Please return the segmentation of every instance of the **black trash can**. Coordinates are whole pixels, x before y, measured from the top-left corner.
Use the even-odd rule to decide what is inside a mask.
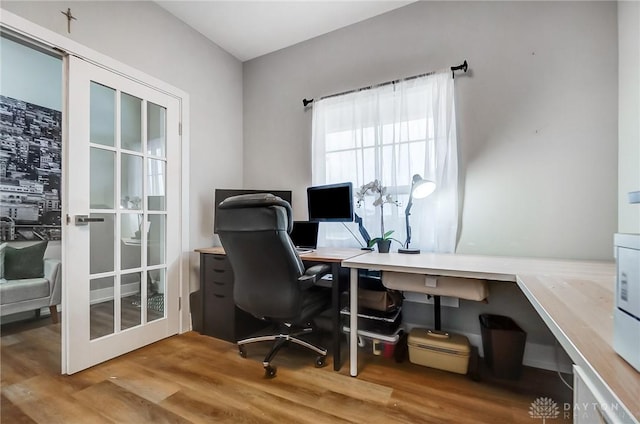
[[[481,328],[481,333],[484,352],[484,358],[487,365],[495,377],[506,379],[515,380],[520,377],[522,370],[522,364],[526,339],[526,333],[510,318],[505,316],[488,314],[481,314],[479,317]]]

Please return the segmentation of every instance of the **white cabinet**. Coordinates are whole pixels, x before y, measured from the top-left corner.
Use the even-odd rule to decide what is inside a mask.
[[[640,337],[636,337],[640,334],[640,234],[615,234],[615,248],[617,268],[616,290],[615,294],[613,346],[615,351],[640,373]]]

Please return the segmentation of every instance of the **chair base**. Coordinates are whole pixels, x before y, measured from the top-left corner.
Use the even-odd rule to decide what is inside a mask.
[[[242,357],[246,357],[246,350],[245,345],[259,342],[270,341],[274,342],[272,347],[263,360],[263,366],[265,370],[265,377],[270,378],[275,377],[277,368],[271,365],[271,362],[275,356],[284,345],[290,342],[304,347],[318,354],[315,364],[317,368],[324,366],[327,354],[327,349],[319,347],[296,336],[309,333],[314,330],[311,328],[305,328],[300,331],[293,333],[287,333],[281,332],[277,334],[252,337],[237,341],[239,353]]]

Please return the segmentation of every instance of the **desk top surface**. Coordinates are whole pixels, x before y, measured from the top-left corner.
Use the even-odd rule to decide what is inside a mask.
[[[303,260],[334,263],[332,262],[340,262],[353,257],[367,252],[356,248],[328,248],[320,247],[308,253],[300,254],[300,258]],[[225,254],[224,248],[220,246],[218,247],[200,248],[195,250],[196,252],[208,254]]]
[[[473,278],[480,278],[498,281],[507,281],[516,282],[516,276],[521,274],[560,275],[574,275],[606,277],[612,277],[615,273],[615,266],[614,262],[596,261],[583,261],[552,259],[524,258],[457,254],[446,254],[428,253],[416,254],[382,253],[372,252],[350,258],[342,262],[343,266],[351,268],[363,268],[414,273]]]
[[[380,270],[485,279],[500,281],[516,282],[545,322],[563,345],[576,364],[591,370],[619,399],[629,410],[636,420],[640,420],[640,373],[613,351],[613,304],[616,270],[614,262],[504,257],[456,254],[434,254],[428,253],[416,255],[392,253],[386,254],[368,253],[342,261],[344,267],[376,269]]]
[[[596,373],[598,377],[619,399],[629,410],[636,420],[640,421],[640,373],[618,355],[613,348],[613,321],[615,281],[615,275],[605,278],[563,275],[518,275],[518,285],[559,340],[564,339],[563,345],[576,364]]]

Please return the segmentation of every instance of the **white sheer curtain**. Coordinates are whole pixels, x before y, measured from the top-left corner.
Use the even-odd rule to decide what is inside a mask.
[[[458,217],[458,171],[454,95],[454,83],[451,71],[447,71],[324,99],[314,102],[312,132],[312,177],[314,185],[328,184],[351,181],[356,191],[363,185],[377,178],[400,205],[384,204],[384,222],[386,230],[395,230],[393,237],[404,243],[406,237],[405,224],[405,211],[413,174],[418,174],[437,183],[435,193],[424,199],[414,200],[410,218],[412,233],[411,245],[424,251],[455,252]],[[355,224],[321,223],[319,245],[332,246],[358,246],[362,241]],[[363,205],[354,211],[363,219],[365,227],[372,238],[380,236],[380,207],[374,207],[372,197],[366,199]],[[392,251],[401,246],[394,242]]]

